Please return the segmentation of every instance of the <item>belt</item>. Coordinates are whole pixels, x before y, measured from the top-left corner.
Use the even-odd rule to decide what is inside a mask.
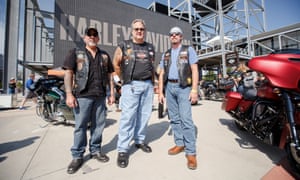
[[[153,78],[133,78],[134,81],[144,81],[151,80]]]
[[[174,83],[178,83],[179,82],[178,79],[168,79],[168,82]]]

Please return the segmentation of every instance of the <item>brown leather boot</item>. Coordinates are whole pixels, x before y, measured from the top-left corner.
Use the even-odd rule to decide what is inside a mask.
[[[196,155],[186,155],[187,161],[187,166],[189,169],[194,170],[197,168],[197,162]]]
[[[178,154],[184,150],[184,146],[176,146],[172,147],[172,148],[168,150],[168,154],[170,155],[174,155]]]

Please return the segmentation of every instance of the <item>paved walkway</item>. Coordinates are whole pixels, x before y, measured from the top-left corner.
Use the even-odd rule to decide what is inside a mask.
[[[147,141],[154,151],[148,154],[136,149],[133,145],[131,149],[131,154],[128,167],[123,169],[118,167],[116,163],[117,155],[116,147],[118,126],[118,121],[120,116],[120,112],[115,112],[115,106],[109,107],[107,123],[103,136],[103,150],[110,158],[109,163],[101,163],[87,157],[83,166],[77,173],[70,175],[66,173],[67,167],[71,160],[70,149],[73,139],[73,126],[61,124],[48,124],[35,115],[35,106],[29,101],[26,105],[31,106],[24,110],[13,109],[0,111],[0,180],[27,180],[31,179],[46,180],[85,179],[116,180],[184,180],[208,180],[212,179],[217,180],[251,180],[262,179],[275,165],[284,156],[284,152],[275,147],[272,147],[263,143],[246,133],[237,129],[229,115],[221,110],[221,102],[200,100],[198,105],[193,106],[193,116],[197,130],[197,138],[198,166],[197,170],[189,170],[186,166],[186,161],[184,153],[174,156],[169,156],[166,151],[174,145],[167,117],[158,120],[157,107],[154,106],[152,117],[149,123],[148,136]]]

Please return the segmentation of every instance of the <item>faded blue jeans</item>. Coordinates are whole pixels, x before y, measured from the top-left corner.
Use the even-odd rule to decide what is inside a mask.
[[[91,122],[90,127],[90,131],[89,150],[91,154],[94,154],[101,151],[102,135],[105,125],[105,119],[106,121],[105,112],[106,111],[105,104],[105,97],[95,97],[91,98],[77,98],[78,106],[75,108],[73,110],[75,117],[74,141],[74,143],[71,148],[71,152],[74,159],[82,158],[86,148],[87,144],[87,134],[88,122]]]
[[[191,103],[189,99],[189,95],[192,87],[187,87],[183,88],[179,86],[179,83],[174,83],[168,82],[166,89],[166,102],[167,104],[171,127],[174,135],[174,139],[176,146],[185,146],[185,151],[186,155],[196,155],[196,143],[195,130],[195,126],[192,119],[191,107]]]
[[[153,100],[154,92],[153,85],[151,80],[144,81],[133,81],[129,84],[122,85],[121,106],[122,112],[119,124],[119,128],[117,148],[118,152],[128,152],[131,140],[134,140],[136,144],[144,143],[146,135],[146,130],[152,111]]]

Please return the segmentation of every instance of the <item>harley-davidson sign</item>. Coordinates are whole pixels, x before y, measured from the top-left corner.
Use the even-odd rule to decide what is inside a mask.
[[[170,48],[168,32],[174,26],[178,26],[182,28],[184,32],[184,37],[183,44],[191,45],[192,32],[191,25],[186,22],[161,14],[153,12],[149,10],[118,1],[114,0],[103,0],[99,1],[91,0],[55,0],[55,33],[54,56],[54,66],[57,67],[61,66],[66,55],[69,50],[75,47],[79,47],[84,45],[82,39],[86,28],[91,26],[96,27],[99,33],[99,47],[107,51],[112,58],[115,49],[120,42],[131,38],[131,21],[139,17],[145,21],[147,30],[145,40],[154,45],[156,54],[156,62],[160,60],[163,52]]]

